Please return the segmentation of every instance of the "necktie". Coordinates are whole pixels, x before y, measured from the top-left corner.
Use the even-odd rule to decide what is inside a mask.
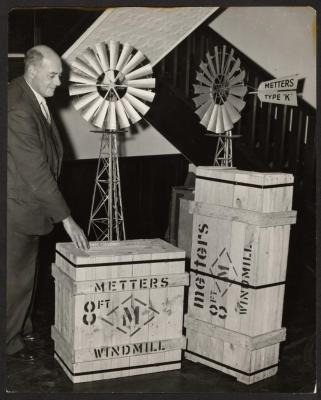
[[[49,124],[51,124],[51,119],[49,110],[45,101],[43,101],[40,103],[41,109],[42,111]]]

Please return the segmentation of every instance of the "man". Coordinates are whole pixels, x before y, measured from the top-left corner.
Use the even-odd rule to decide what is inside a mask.
[[[62,221],[64,227],[76,247],[85,250],[90,247],[82,229],[78,226],[70,215],[70,211],[57,185],[57,179],[60,172],[62,157],[62,144],[58,134],[57,129],[47,107],[45,98],[53,96],[56,88],[61,84],[60,79],[62,71],[62,65],[59,56],[47,46],[40,45],[28,50],[25,59],[25,70],[24,75],[12,81],[8,88],[8,177],[7,226],[7,330],[6,353],[20,359],[32,361],[36,358],[26,346],[22,336],[33,291],[39,236],[47,234],[53,229],[54,224]]]

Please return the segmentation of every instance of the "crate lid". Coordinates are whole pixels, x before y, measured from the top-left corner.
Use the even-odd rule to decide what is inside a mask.
[[[183,260],[185,257],[185,251],[180,249],[165,241],[160,239],[139,239],[135,240],[113,241],[90,241],[90,249],[86,251],[76,248],[72,242],[56,244],[56,252],[74,264],[79,265],[90,264],[90,265],[106,263],[107,264],[127,263],[151,260],[161,260],[168,261]]]

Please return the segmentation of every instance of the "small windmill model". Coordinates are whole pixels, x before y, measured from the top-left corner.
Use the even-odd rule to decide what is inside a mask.
[[[152,90],[155,86],[155,80],[152,76],[152,67],[143,54],[128,43],[122,44],[117,41],[111,40],[107,42],[102,42],[88,48],[73,61],[71,73],[69,78],[72,83],[69,88],[69,92],[73,99],[73,104],[85,120],[101,130],[92,132],[101,132],[102,136],[88,230],[88,236],[92,231],[97,240],[121,240],[126,239],[122,203],[118,156],[118,139],[117,135],[139,121],[147,112],[150,107],[146,104],[153,101],[155,94]]]
[[[232,135],[232,130],[233,126],[241,117],[240,113],[245,105],[243,98],[247,91],[247,87],[243,83],[245,76],[245,71],[240,69],[240,59],[234,57],[234,50],[232,49],[228,52],[224,44],[221,48],[214,46],[214,55],[206,54],[206,62],[202,61],[199,67],[200,71],[196,73],[196,79],[199,83],[194,85],[194,92],[197,96],[192,99],[197,107],[196,114],[201,118],[200,123],[209,131],[214,133],[210,135],[218,138],[214,160],[214,165],[232,167],[232,139],[241,135]]]

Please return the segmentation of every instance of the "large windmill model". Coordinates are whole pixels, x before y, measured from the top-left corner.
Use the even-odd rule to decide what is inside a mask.
[[[145,103],[152,102],[155,95],[152,91],[155,86],[155,80],[152,76],[152,67],[143,54],[128,43],[122,44],[117,41],[110,41],[96,44],[92,48],[88,48],[73,61],[71,68],[69,94],[74,97],[73,102],[74,107],[79,110],[84,119],[101,130],[92,132],[101,132],[102,136],[88,229],[88,236],[92,231],[97,240],[121,240],[126,239],[122,203],[118,156],[118,134],[139,121],[146,114],[150,107]]]
[[[194,93],[198,95],[192,99],[197,107],[196,114],[201,118],[200,122],[208,131],[212,132],[210,135],[218,138],[214,160],[214,165],[230,167],[233,165],[232,160],[232,139],[241,135],[232,135],[232,131],[233,125],[241,118],[240,111],[246,106],[243,100],[248,88],[244,85],[245,71],[240,69],[240,59],[234,57],[234,50],[232,49],[228,52],[224,44],[221,48],[214,46],[214,55],[206,54],[206,62],[202,61],[199,67],[200,71],[196,73],[196,79],[199,83],[194,85]]]

